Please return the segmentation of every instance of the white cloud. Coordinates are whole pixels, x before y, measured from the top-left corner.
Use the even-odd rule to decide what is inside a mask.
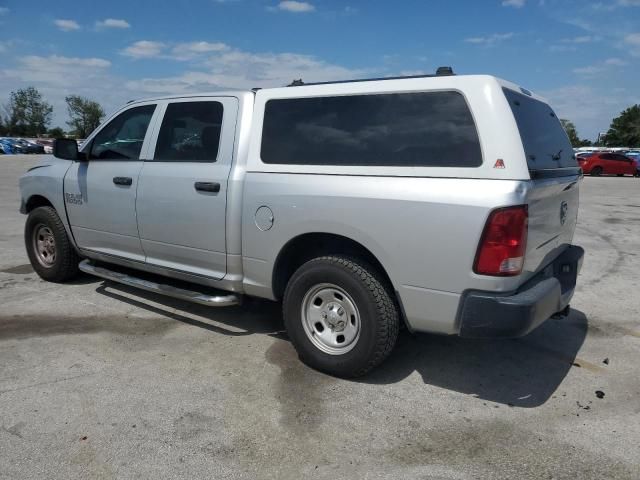
[[[187,61],[206,56],[214,53],[227,51],[231,48],[224,43],[220,42],[195,41],[175,44],[171,44],[154,41],[145,40],[132,43],[119,53],[134,58],[146,58],[167,59],[181,61]]]
[[[640,56],[640,33],[632,33],[625,36],[624,40],[625,44],[631,48],[630,53],[635,56]]]
[[[173,47],[171,58],[183,61],[190,60],[200,55],[229,50],[229,46],[221,42],[214,42],[214,43],[203,41],[194,41],[196,42],[180,43]]]
[[[315,9],[314,5],[307,2],[301,1],[290,0],[286,0],[280,2],[277,6],[278,10],[286,11],[296,13],[302,13],[314,11]]]
[[[131,26],[127,21],[123,19],[119,19],[107,18],[107,19],[96,22],[96,27],[100,29],[106,28],[127,29],[131,27]]]
[[[517,8],[521,8],[525,5],[526,1],[527,0],[503,0],[502,2],[502,6],[512,7]]]
[[[54,19],[54,24],[62,31],[71,31],[78,30],[81,28],[80,26],[76,21],[68,19],[56,19],[55,21]]]
[[[5,7],[0,7],[0,16],[3,15],[8,14],[10,10],[9,8]]]
[[[592,36],[588,35],[583,35],[585,36],[580,36],[569,38],[565,38],[561,40],[563,43],[582,44],[591,42],[595,39]]]
[[[598,10],[611,11],[623,7],[640,7],[640,0],[617,0],[613,2],[610,1],[607,3],[598,2],[591,5],[591,8],[597,11]]]
[[[587,76],[591,76],[602,73],[607,72],[611,72],[616,67],[623,67],[628,65],[628,62],[622,59],[616,57],[612,57],[604,60],[604,61],[591,65],[577,68],[573,69],[573,72],[579,75]]]
[[[198,66],[204,66],[206,70],[188,71],[180,75],[161,78],[146,78],[127,82],[126,87],[131,90],[147,92],[147,94],[182,93],[200,92],[208,90],[282,86],[289,84],[292,80],[301,78],[308,82],[358,78],[366,75],[368,71],[352,69],[329,63],[312,56],[289,53],[254,53],[237,50],[215,53],[205,61],[198,60]]]
[[[130,45],[120,52],[124,55],[133,58],[149,58],[158,57],[164,50],[166,46],[164,43],[155,41],[141,40],[143,41],[138,41]]]
[[[64,71],[68,74],[70,70],[80,67],[104,69],[111,66],[111,62],[101,58],[92,57],[88,58],[72,57],[53,55],[46,57],[32,55],[20,58],[20,63],[24,68],[42,72],[57,72]]]
[[[66,90],[76,85],[84,84],[86,82],[91,82],[92,77],[103,74],[111,65],[110,61],[100,58],[91,57],[87,58],[58,56],[59,55],[41,56],[31,55],[19,58],[17,68],[0,70],[0,80],[6,80],[11,79],[18,80],[21,85],[30,84],[43,85],[48,88],[60,87]]]
[[[604,65],[611,66],[624,66],[628,65],[628,62],[619,58],[609,58],[604,61]]]
[[[465,42],[473,44],[483,45],[488,46],[494,45],[501,42],[509,39],[513,37],[514,33],[512,31],[508,33],[501,33],[503,34],[496,33],[486,36],[474,37],[466,38]]]

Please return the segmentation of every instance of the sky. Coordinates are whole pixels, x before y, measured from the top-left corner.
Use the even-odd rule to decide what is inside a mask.
[[[10,92],[33,84],[54,107],[52,126],[66,127],[65,95],[79,94],[100,102],[108,113],[129,100],[157,95],[285,85],[301,77],[305,82],[431,73],[439,66],[452,66],[457,74],[491,74],[510,80],[547,98],[560,117],[573,121],[581,137],[594,140],[623,109],[640,102],[640,0],[367,0],[310,0],[306,1],[252,0],[111,0],[104,2],[0,0],[0,104],[7,104]]]

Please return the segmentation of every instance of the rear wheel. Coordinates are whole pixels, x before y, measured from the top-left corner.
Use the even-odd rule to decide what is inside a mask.
[[[603,172],[603,171],[602,167],[596,166],[598,167],[594,167],[591,171],[591,176],[600,176]]]
[[[35,209],[29,214],[25,226],[25,244],[30,263],[38,275],[45,280],[53,282],[63,282],[71,279],[77,275],[79,258],[68,237],[65,228],[55,210],[51,207],[40,207]]]
[[[354,377],[363,375],[381,363],[392,350],[397,338],[400,320],[397,307],[387,282],[371,267],[359,260],[340,256],[327,256],[314,259],[301,266],[293,275],[286,288],[283,304],[285,326],[293,344],[301,359],[311,367],[341,377]]]
[[[625,175],[623,174],[617,174],[618,177],[622,177]]]

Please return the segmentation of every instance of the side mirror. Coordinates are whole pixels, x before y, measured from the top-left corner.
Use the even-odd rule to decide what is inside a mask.
[[[53,149],[53,155],[58,158],[63,159],[77,161],[75,160],[79,160],[80,155],[79,155],[77,142],[74,139],[60,138],[54,140]]]

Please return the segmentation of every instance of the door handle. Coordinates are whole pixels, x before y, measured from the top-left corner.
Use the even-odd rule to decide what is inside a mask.
[[[195,186],[196,191],[209,192],[214,193],[218,193],[220,190],[220,183],[214,182],[195,182],[194,186]]]
[[[117,185],[127,186],[131,186],[132,184],[132,178],[130,177],[114,177],[113,179],[113,183]]]

